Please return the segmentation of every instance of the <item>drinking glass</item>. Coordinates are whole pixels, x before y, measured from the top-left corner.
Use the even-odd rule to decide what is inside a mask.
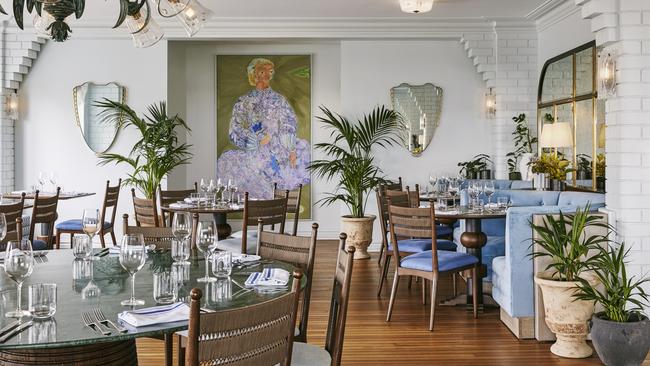
[[[46,176],[44,172],[40,171],[38,175],[38,182],[40,186],[40,191],[43,192],[45,187],[46,180]]]
[[[206,179],[202,178],[200,181],[200,188],[201,192],[206,193],[207,193],[208,189],[208,183]]]
[[[488,204],[492,203],[491,202],[491,197],[495,192],[495,187],[493,182],[491,181],[487,181],[484,185],[483,189],[484,193],[488,198]]]
[[[33,284],[29,286],[29,303],[28,308],[32,315],[36,319],[47,319],[53,316],[56,312],[57,300],[57,285],[50,283],[41,283],[39,284]]]
[[[205,277],[197,279],[198,282],[212,282],[216,280],[214,277],[210,277],[209,272],[209,262],[213,245],[216,237],[216,233],[214,221],[200,221],[198,225],[197,234],[197,247],[201,253],[205,256]]]
[[[448,187],[449,194],[451,195],[453,201],[453,205],[455,208],[455,196],[459,193],[460,189],[460,187],[458,181],[455,179],[454,179],[450,181]]]
[[[485,203],[483,199],[478,199],[477,202],[477,208],[476,208],[478,212],[482,213],[484,211],[484,207]]]
[[[214,303],[215,305],[225,301],[228,301],[232,299],[232,284],[231,280],[227,279],[221,279],[217,281],[209,284],[208,293],[208,299],[209,303]]]
[[[22,310],[21,306],[22,286],[24,280],[30,276],[33,270],[34,265],[34,261],[31,242],[25,239],[18,241],[9,241],[6,248],[4,264],[5,272],[16,284],[17,291],[16,310],[5,314],[6,317],[15,318],[30,316],[29,311]]]
[[[229,184],[230,198],[230,202],[231,204],[235,204],[236,202],[236,193],[238,189],[237,185],[231,180],[233,182],[228,182],[233,184]]]
[[[131,306],[144,305],[145,301],[141,300],[135,298],[135,274],[144,266],[146,259],[146,252],[144,239],[141,233],[136,235],[128,234],[123,236],[121,243],[119,258],[120,265],[131,275],[131,298],[127,300],[122,301],[120,305],[127,306]]]
[[[171,244],[171,255],[174,262],[189,263],[188,260],[190,256],[190,248],[189,241],[185,239],[172,239]]]
[[[210,179],[209,181],[208,188],[208,193],[215,193],[217,188],[216,183],[214,179]]]
[[[170,304],[176,302],[177,292],[177,287],[173,276],[170,271],[165,271],[163,272],[158,272],[153,274],[153,298],[157,304]]]
[[[213,274],[218,278],[227,278],[231,275],[232,271],[232,253],[228,251],[218,251],[212,254],[212,266]]]
[[[224,190],[224,186],[222,182],[221,178],[218,178],[216,182],[217,191],[217,195],[218,195],[221,202],[225,201],[224,200],[224,196],[223,194]]]
[[[4,240],[5,237],[7,233],[7,225],[6,218],[4,213],[0,213],[0,241]],[[22,236],[22,233],[18,233],[18,235]]]
[[[177,301],[187,302],[191,301],[189,296],[191,291],[190,280],[190,263],[174,262],[171,267],[171,273],[175,288],[176,288],[176,293]]]
[[[101,220],[98,209],[85,209],[83,213],[82,220],[82,229],[89,239],[91,247],[93,238],[99,230],[101,224]],[[91,257],[92,260],[98,260],[98,257]]]
[[[51,172],[49,176],[49,181],[52,185],[52,192],[56,192],[57,182],[57,177],[55,172]]]
[[[432,192],[435,191],[438,180],[437,176],[434,174],[430,174],[429,177],[429,182],[432,188]]]
[[[497,200],[497,205],[500,210],[504,210],[507,209],[508,203],[508,197],[498,197]]]
[[[174,236],[178,239],[188,239],[190,235],[191,231],[191,215],[187,212],[178,212],[180,213],[175,213],[173,218],[172,225],[172,231]]]
[[[75,258],[79,258],[81,259],[90,257],[92,254],[92,244],[88,236],[74,236],[72,240],[72,248],[73,254]]]
[[[93,277],[93,261],[89,261],[82,259],[74,259],[72,265],[72,278],[73,290],[77,293],[82,293],[83,290],[88,283]]]

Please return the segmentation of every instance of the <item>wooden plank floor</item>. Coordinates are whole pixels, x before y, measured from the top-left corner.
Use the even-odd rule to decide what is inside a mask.
[[[437,306],[434,332],[427,331],[429,305],[422,306],[420,286],[415,284],[409,290],[405,279],[401,282],[391,323],[385,322],[389,291],[386,287],[381,298],[376,297],[379,272],[375,253],[373,259],[364,261],[355,261],[343,356],[343,365],[596,365],[600,363],[595,353],[591,358],[582,360],[568,360],[552,355],[549,350],[551,343],[542,343],[532,340],[520,341],[500,322],[498,308],[488,308],[476,320],[462,307]],[[322,345],[324,340],[335,260],[335,242],[322,241],[317,249],[308,338],[309,343]],[[142,339],[137,341],[140,366],[159,366],[164,364],[162,341]],[[451,292],[450,280],[440,285],[440,297],[449,296]],[[388,277],[392,284],[392,270]],[[643,365],[650,366],[650,360]]]

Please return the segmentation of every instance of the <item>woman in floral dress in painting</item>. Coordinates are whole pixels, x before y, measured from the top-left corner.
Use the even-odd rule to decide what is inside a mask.
[[[255,58],[248,64],[248,82],[256,88],[238,98],[233,108],[229,131],[229,139],[238,149],[229,150],[222,153],[217,162],[217,173],[222,180],[234,179],[241,192],[246,191],[254,198],[272,198],[273,183],[277,183],[279,189],[295,189],[300,184],[309,184],[310,178],[307,168],[310,160],[310,148],[308,142],[297,138],[297,116],[285,97],[272,89],[270,83],[274,75],[274,64],[269,59]]]

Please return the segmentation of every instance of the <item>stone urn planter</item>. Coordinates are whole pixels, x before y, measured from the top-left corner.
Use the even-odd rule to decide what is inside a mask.
[[[593,316],[591,322],[591,333],[592,341],[598,355],[603,363],[608,366],[624,366],[641,365],[644,361],[650,349],[650,321],[646,316],[641,319],[636,318],[629,322],[624,323],[611,321],[603,319],[603,313],[598,313]]]
[[[358,218],[347,215],[341,217],[342,223],[342,231],[347,234],[347,239],[346,243],[351,245],[356,248],[354,255],[354,260],[365,259],[371,258],[367,251],[368,246],[371,244],[372,240],[373,225],[376,218],[374,215],[368,215],[362,218]]]
[[[577,300],[573,295],[577,293],[577,282],[554,280],[550,271],[536,273],[535,282],[541,289],[545,313],[545,321],[551,331],[555,333],[557,339],[550,349],[553,354],[568,358],[585,358],[591,356],[593,351],[586,341],[588,330],[588,322],[594,312],[595,303],[591,301]],[[595,285],[599,282],[594,275],[583,275],[582,278],[586,279],[590,284]]]

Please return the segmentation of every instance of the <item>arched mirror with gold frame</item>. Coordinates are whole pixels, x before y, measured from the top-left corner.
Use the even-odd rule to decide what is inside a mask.
[[[593,41],[547,60],[542,68],[538,90],[537,112],[538,118],[538,132],[540,139],[538,146],[538,154],[551,150],[562,155],[569,160],[574,171],[567,175],[567,185],[577,190],[604,191],[605,122],[604,101],[598,99],[596,78],[597,66],[597,55],[595,42]],[[550,124],[567,123],[561,126],[557,125],[549,128]],[[544,135],[544,128],[548,128],[548,132]]]

